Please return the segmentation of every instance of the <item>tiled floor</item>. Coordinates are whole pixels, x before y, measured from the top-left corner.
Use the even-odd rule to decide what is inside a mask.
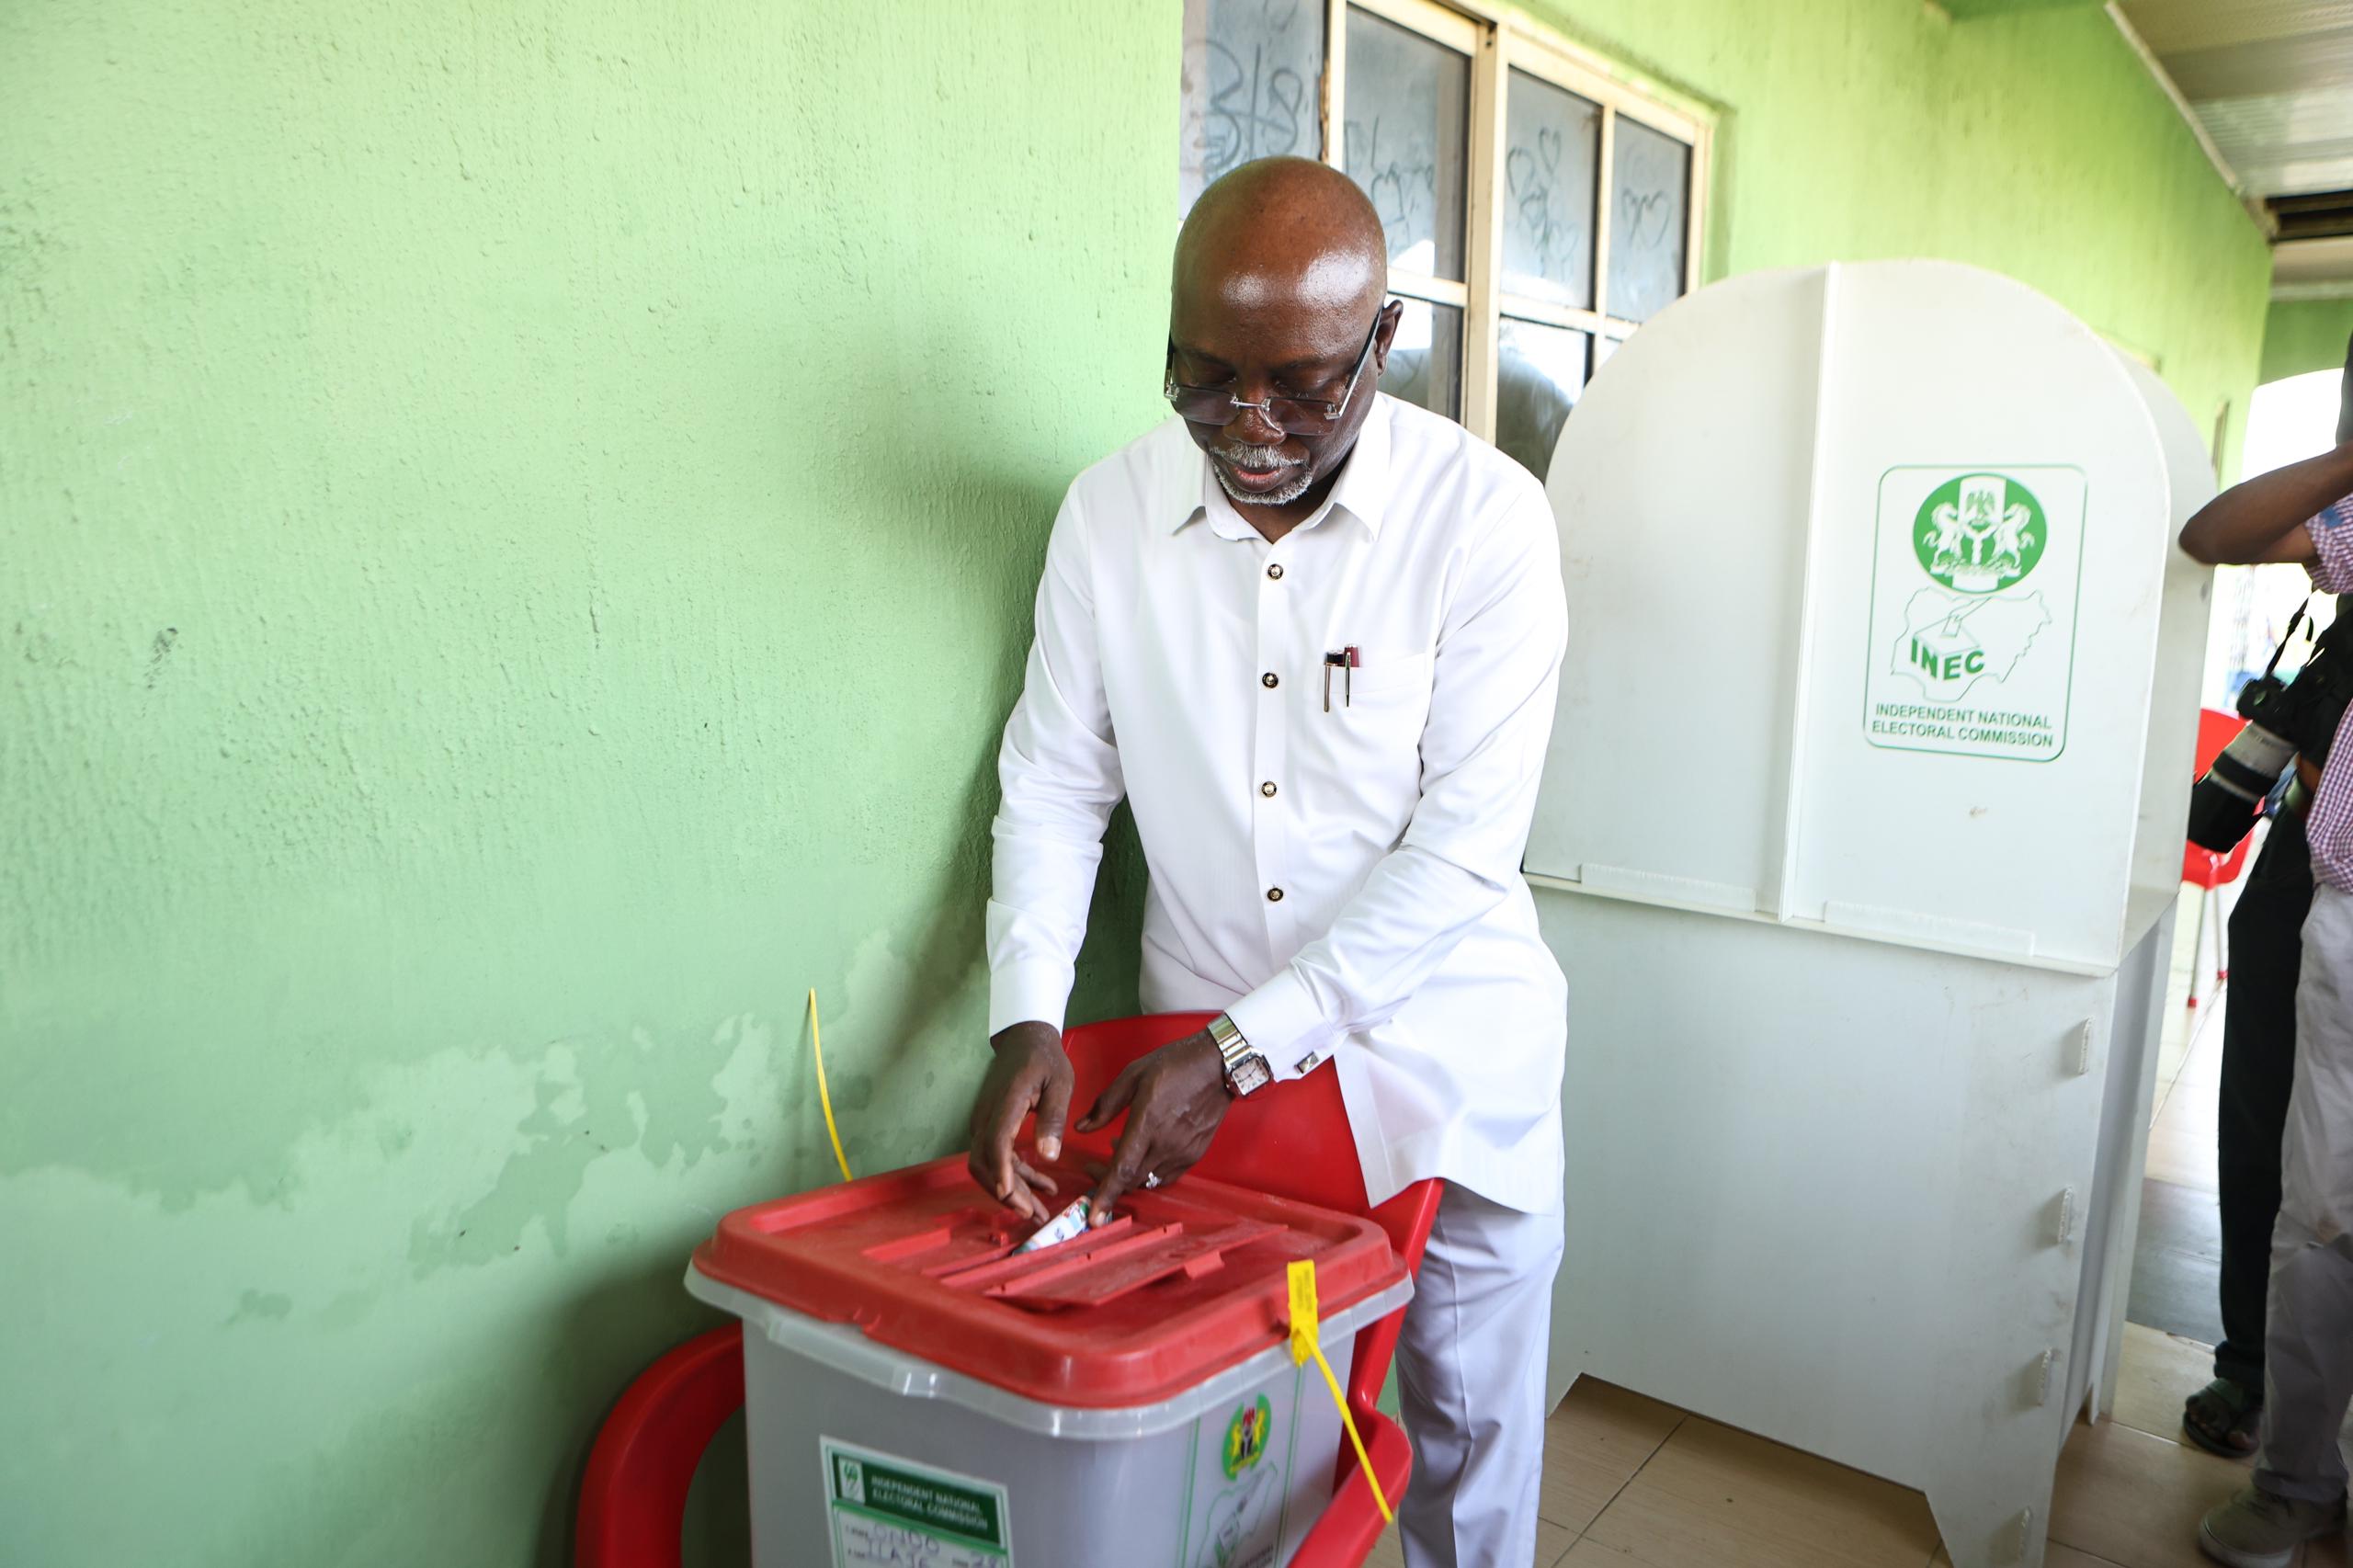
[[[1947,1562],[1924,1498],[1915,1492],[1725,1426],[1590,1378],[1575,1385],[1550,1426],[1535,1568],[1935,1568]],[[2246,1468],[2201,1453],[2178,1440],[2181,1400],[2210,1376],[2209,1347],[2134,1325],[2129,1329],[2115,1420],[2076,1428],[2061,1460],[2045,1568],[2187,1568],[2205,1564],[2193,1539],[2200,1513],[2245,1481]],[[2348,1568],[2341,1543],[2308,1551],[2304,1568]],[[1393,1530],[1368,1560],[1372,1568],[1403,1568]]]

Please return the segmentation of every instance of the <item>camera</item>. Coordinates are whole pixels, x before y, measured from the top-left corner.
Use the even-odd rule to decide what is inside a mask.
[[[2248,722],[2197,782],[2191,795],[2188,836],[2192,843],[2216,853],[2228,853],[2252,830],[2262,804],[2298,754],[2318,766],[2325,764],[2333,736],[2353,694],[2353,654],[2345,652],[2349,617],[2342,613],[2318,640],[2302,669],[2291,678],[2279,678],[2275,668],[2305,615],[2300,608],[2263,675],[2242,688],[2235,709]],[[2288,809],[2302,811],[2302,780],[2291,784]]]

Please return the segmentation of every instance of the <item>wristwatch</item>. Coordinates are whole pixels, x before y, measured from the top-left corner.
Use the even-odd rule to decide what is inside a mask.
[[[1207,1032],[1222,1058],[1224,1082],[1230,1094],[1238,1098],[1245,1096],[1273,1083],[1273,1075],[1265,1057],[1254,1050],[1229,1017],[1222,1013],[1208,1025]]]

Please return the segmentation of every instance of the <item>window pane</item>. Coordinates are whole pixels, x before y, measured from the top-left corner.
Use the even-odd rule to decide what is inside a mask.
[[[1495,445],[1542,480],[1546,474],[1562,427],[1587,380],[1589,336],[1584,333],[1506,317],[1500,322]]]
[[[1600,110],[1597,105],[1516,69],[1508,74],[1503,222],[1503,287],[1506,290],[1580,308],[1592,306],[1597,172],[1599,158]]]
[[[1689,146],[1620,115],[1615,121],[1612,215],[1607,312],[1633,322],[1645,320],[1683,293],[1690,155]]]
[[[1241,163],[1274,154],[1320,157],[1320,83],[1324,63],[1324,7],[1319,0],[1185,0],[1181,97],[1180,206],[1187,210],[1209,183]]]
[[[1462,279],[1470,62],[1466,57],[1379,17],[1350,8],[1348,15],[1343,161],[1346,172],[1368,192],[1385,226],[1392,267],[1451,279]]]
[[[1460,418],[1462,312],[1457,309],[1409,298],[1402,300],[1404,312],[1379,382],[1380,391],[1451,418]]]

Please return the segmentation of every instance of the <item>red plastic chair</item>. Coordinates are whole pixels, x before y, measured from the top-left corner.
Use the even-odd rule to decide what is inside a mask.
[[[2216,944],[2215,983],[2227,981],[2226,926],[2220,918],[2219,888],[2235,881],[2243,870],[2252,838],[2251,834],[2224,855],[2185,841],[2182,881],[2202,890],[2193,946],[2191,980],[2187,1006],[2195,1009],[2200,1002],[2198,982],[2200,958],[2210,912],[2215,916]],[[2220,754],[2242,731],[2246,722],[2234,713],[2200,709],[2193,778],[2203,778]]]
[[[698,1337],[666,1354],[632,1383],[600,1429],[584,1477],[576,1529],[576,1568],[678,1568],[685,1505],[696,1468],[717,1430],[745,1399],[740,1325],[732,1324]],[[1234,1106],[1199,1170],[1205,1176],[1372,1218],[1381,1226],[1410,1272],[1417,1272],[1440,1196],[1439,1183],[1419,1182],[1377,1208],[1370,1206],[1336,1075],[1327,1071],[1256,1094]],[[1412,1471],[1410,1446],[1401,1428],[1376,1407],[1402,1325],[1403,1309],[1359,1331],[1346,1395],[1373,1470],[1393,1507],[1404,1493]],[[1209,1013],[1129,1018],[1072,1028],[1064,1039],[1074,1067],[1074,1119],[1128,1062],[1205,1026]],[[1291,1568],[1358,1568],[1384,1528],[1366,1479],[1344,1439],[1335,1495],[1291,1560]],[[1074,1153],[1107,1159],[1115,1139],[1108,1131],[1065,1140]]]
[[[745,1401],[741,1324],[733,1323],[689,1340],[664,1355],[631,1384],[600,1429],[585,1471],[576,1521],[574,1562],[581,1568],[680,1568],[682,1530],[688,1494],[697,1468],[718,1429]]]

